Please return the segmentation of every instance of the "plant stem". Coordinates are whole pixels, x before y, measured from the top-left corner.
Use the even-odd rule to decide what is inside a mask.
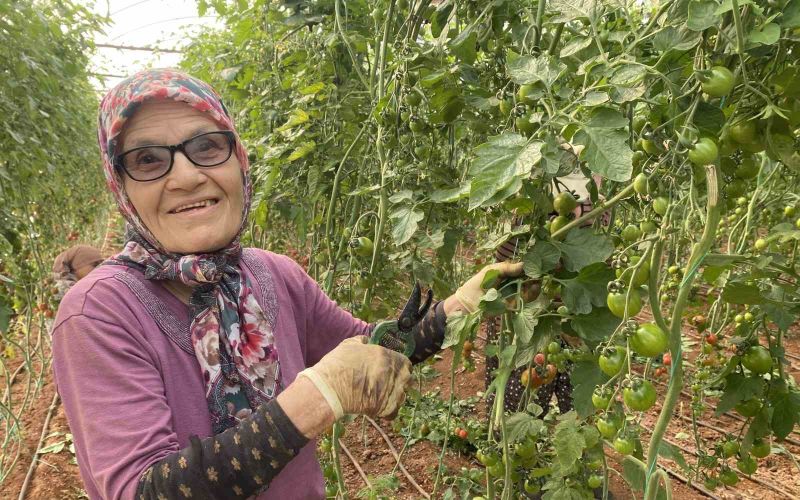
[[[680,361],[682,356],[682,318],[697,270],[703,259],[713,245],[720,218],[718,183],[718,167],[709,164],[706,168],[707,198],[707,222],[700,241],[694,247],[688,260],[684,275],[673,310],[670,328],[669,346],[673,361],[670,380],[664,402],[649,443],[647,458],[645,500],[655,500],[658,490],[659,475],[655,471],[659,448],[679,397],[683,384],[683,365]]]

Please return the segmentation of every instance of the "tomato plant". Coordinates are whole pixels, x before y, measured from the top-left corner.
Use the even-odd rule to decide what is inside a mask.
[[[721,410],[749,414],[739,435],[762,439],[786,437],[800,420],[800,392],[786,377],[782,341],[800,312],[797,284],[798,222],[792,208],[798,206],[800,79],[795,21],[775,2],[726,2],[713,9],[705,2],[591,3],[555,1],[335,1],[201,2],[201,10],[215,9],[228,29],[200,36],[187,50],[183,66],[219,87],[238,116],[240,133],[254,153],[254,219],[244,240],[279,251],[291,245],[308,257],[308,271],[334,299],[368,322],[388,316],[406,295],[400,284],[416,280],[430,284],[444,298],[499,249],[513,242],[513,257],[524,263],[525,277],[488,288],[476,313],[451,318],[445,347],[456,350],[455,363],[470,356],[482,314],[500,315],[500,335],[484,349],[499,361],[486,391],[495,399],[484,428],[471,428],[461,421],[426,434],[462,450],[482,449],[486,497],[514,498],[522,490],[543,490],[557,496],[580,496],[594,473],[586,459],[603,438],[632,445],[626,462],[642,469],[646,498],[651,499],[670,483],[655,461],[683,388],[692,388],[691,416],[701,421],[709,410],[706,393],[720,394]],[[516,372],[526,379],[522,403],[530,403],[557,371],[571,379],[575,413],[556,423],[539,418],[532,405],[505,412],[506,386]],[[667,385],[651,434],[631,433],[657,398],[651,379],[657,373]],[[727,483],[739,480],[731,463],[708,465],[689,465],[695,478]],[[688,330],[699,335],[697,368],[682,363]],[[555,460],[547,455],[556,436],[582,442]],[[562,336],[573,338],[576,345],[562,351],[548,348]],[[526,459],[514,450],[527,451],[531,440],[539,451]],[[455,425],[468,430],[467,439],[454,439]],[[521,290],[534,285],[538,292],[528,297]],[[648,313],[640,327],[629,322]],[[537,468],[549,473],[530,479]]]

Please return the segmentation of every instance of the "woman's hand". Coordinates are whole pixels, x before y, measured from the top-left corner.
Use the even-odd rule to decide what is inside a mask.
[[[497,275],[490,287],[507,278],[512,278],[520,276],[523,272],[523,264],[520,262],[510,262],[506,261],[486,266],[462,285],[452,296],[445,300],[444,307],[445,314],[449,316],[453,313],[460,311],[471,313],[477,310],[480,299],[483,295],[484,291],[481,286],[487,273],[496,271]]]
[[[406,387],[411,377],[411,363],[406,356],[377,345],[367,344],[368,338],[359,336],[345,340],[325,356],[315,365],[303,371],[298,375],[308,378],[322,394],[332,409],[336,419],[346,414],[364,414],[370,416],[393,418],[404,401]]]

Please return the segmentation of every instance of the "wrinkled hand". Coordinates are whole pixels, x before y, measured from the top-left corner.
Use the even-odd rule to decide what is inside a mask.
[[[469,313],[476,311],[481,298],[485,292],[481,286],[488,273],[497,274],[493,281],[487,288],[494,286],[504,279],[518,277],[523,273],[523,264],[520,262],[511,262],[507,261],[486,266],[479,272],[466,281],[455,293],[453,297],[463,310]]]
[[[345,414],[362,414],[375,417],[393,418],[397,413],[405,398],[406,387],[411,378],[411,364],[408,358],[401,354],[377,345],[367,344],[368,339],[364,337],[353,337],[342,342],[315,365],[302,371],[298,376],[304,376],[313,382],[331,407],[337,420]]]

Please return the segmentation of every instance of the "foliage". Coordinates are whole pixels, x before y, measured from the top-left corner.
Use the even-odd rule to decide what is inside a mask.
[[[545,488],[544,498],[579,498],[597,469],[588,468],[601,441],[592,431],[596,422],[608,443],[630,454],[625,473],[650,499],[662,494],[670,480],[655,464],[659,454],[681,455],[661,442],[683,385],[692,388],[695,419],[709,411],[709,395],[721,390],[720,406],[748,413],[742,431],[744,454],[756,439],[785,437],[797,424],[800,393],[786,372],[782,340],[800,315],[797,254],[800,157],[796,140],[800,117],[797,55],[800,3],[796,0],[664,0],[659,3],[555,0],[431,1],[252,0],[233,3],[201,1],[200,12],[214,8],[228,26],[196,39],[182,65],[220,88],[236,113],[243,138],[252,152],[256,192],[250,241],[307,256],[309,270],[335,298],[369,321],[390,314],[410,279],[431,283],[439,297],[450,293],[464,275],[501,245],[510,245],[525,264],[526,278],[488,288],[480,311],[504,317],[499,339],[485,351],[500,357],[490,390],[497,401],[482,439],[499,460],[486,462],[486,494],[511,498],[522,489]],[[543,380],[574,365],[576,411],[539,435],[527,407],[512,415],[504,414],[505,383],[515,368],[524,366],[529,399]],[[642,443],[639,424],[646,412],[623,407],[622,394],[636,392],[661,376],[669,385],[649,443]],[[667,357],[637,357],[627,340],[639,327],[636,315],[644,304],[668,339]],[[512,467],[512,446],[530,438],[538,449],[569,443],[548,467],[530,463]],[[454,321],[448,339],[457,356],[471,349],[480,312]],[[691,475],[711,488],[730,475],[730,463],[699,460],[689,465]],[[686,309],[701,283],[708,289],[708,317],[690,317]],[[625,352],[623,367],[610,377],[601,372],[596,359],[617,349]],[[699,335],[698,370],[684,370],[684,336]],[[773,362],[742,361],[754,344],[765,346]],[[547,344],[562,334],[574,343],[567,351]],[[566,187],[566,177],[578,175],[585,186]],[[637,352],[655,352],[662,348],[637,342]],[[583,202],[596,208],[584,214],[569,201]],[[562,191],[575,191],[581,200],[563,200]],[[607,406],[589,406],[596,392]],[[695,333],[683,328],[691,318]]]

